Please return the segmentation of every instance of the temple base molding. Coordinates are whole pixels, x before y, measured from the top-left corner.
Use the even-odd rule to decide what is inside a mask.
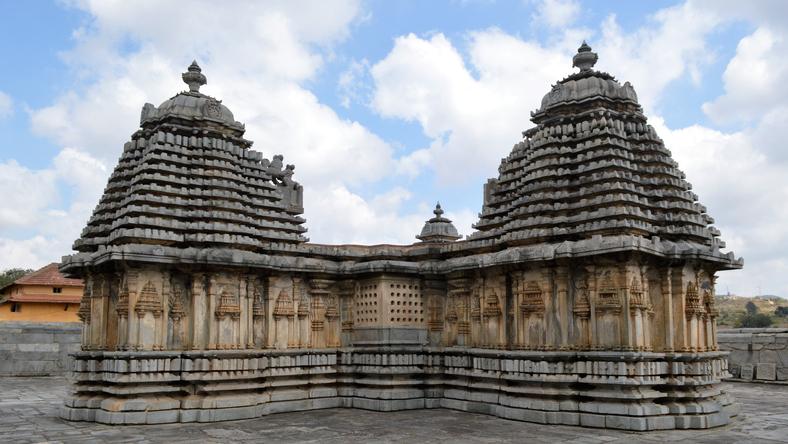
[[[276,413],[343,407],[379,411],[443,408],[486,414],[508,419],[547,424],[575,425],[640,431],[670,429],[703,429],[727,424],[740,412],[720,380],[727,375],[727,358],[725,352],[687,353],[568,352],[510,351],[451,347],[390,346],[384,347],[296,350],[235,350],[160,352],[76,352],[70,374],[73,391],[60,411],[62,419],[113,424],[152,424],[186,422],[210,422],[257,418]]]

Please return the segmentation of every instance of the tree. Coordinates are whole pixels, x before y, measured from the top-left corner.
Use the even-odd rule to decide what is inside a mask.
[[[9,284],[22,277],[33,272],[35,270],[29,269],[12,268],[14,269],[7,269],[0,273],[0,288],[4,287]]]
[[[748,315],[754,315],[758,312],[758,308],[752,301],[748,301],[745,307]]]
[[[775,315],[779,317],[784,317],[788,316],[788,307],[784,306],[777,306],[775,310]]]
[[[751,314],[740,316],[734,323],[734,327],[739,328],[767,328],[773,324],[773,320],[768,314],[764,313],[759,313],[757,314]]]

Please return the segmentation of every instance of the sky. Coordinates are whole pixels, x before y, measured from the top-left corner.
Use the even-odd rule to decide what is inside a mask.
[[[95,207],[126,142],[139,126],[139,114],[146,101],[158,105],[186,88],[179,77],[195,59],[209,81],[200,91],[220,99],[247,128],[246,136],[266,158],[278,154],[296,166],[294,179],[303,185],[306,225],[311,242],[331,244],[412,244],[438,201],[463,235],[469,235],[481,209],[483,185],[531,124],[530,114],[555,82],[574,72],[571,59],[584,39],[600,57],[596,68],[634,85],[645,113],[720,229],[728,250],[745,260],[744,270],[719,273],[717,293],[788,295],[788,153],[784,136],[788,123],[788,1],[691,0],[638,2],[565,0],[459,1],[222,1],[0,0],[0,157],[0,268],[39,268],[68,254]]]

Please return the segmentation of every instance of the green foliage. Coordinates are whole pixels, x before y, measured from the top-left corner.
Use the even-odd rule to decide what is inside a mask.
[[[758,309],[754,302],[750,301],[746,304],[745,308],[747,312],[748,315],[754,315],[757,313]]]
[[[767,328],[773,324],[773,320],[768,314],[764,313],[759,313],[757,314],[749,314],[741,316],[734,322],[734,327],[739,328]]]
[[[14,269],[7,269],[0,273],[0,288],[4,287],[9,284],[22,277],[33,272],[35,270],[29,269],[12,268]]]
[[[775,316],[782,317],[787,317],[788,315],[788,307],[786,306],[777,306],[775,310]]]

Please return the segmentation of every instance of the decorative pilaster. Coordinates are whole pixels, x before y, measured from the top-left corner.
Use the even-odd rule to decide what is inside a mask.
[[[572,310],[575,317],[578,331],[576,347],[580,350],[589,350],[591,345],[591,338],[589,328],[589,321],[591,314],[591,309],[588,294],[588,276],[584,274],[577,285],[575,285],[576,293],[575,303]]]

